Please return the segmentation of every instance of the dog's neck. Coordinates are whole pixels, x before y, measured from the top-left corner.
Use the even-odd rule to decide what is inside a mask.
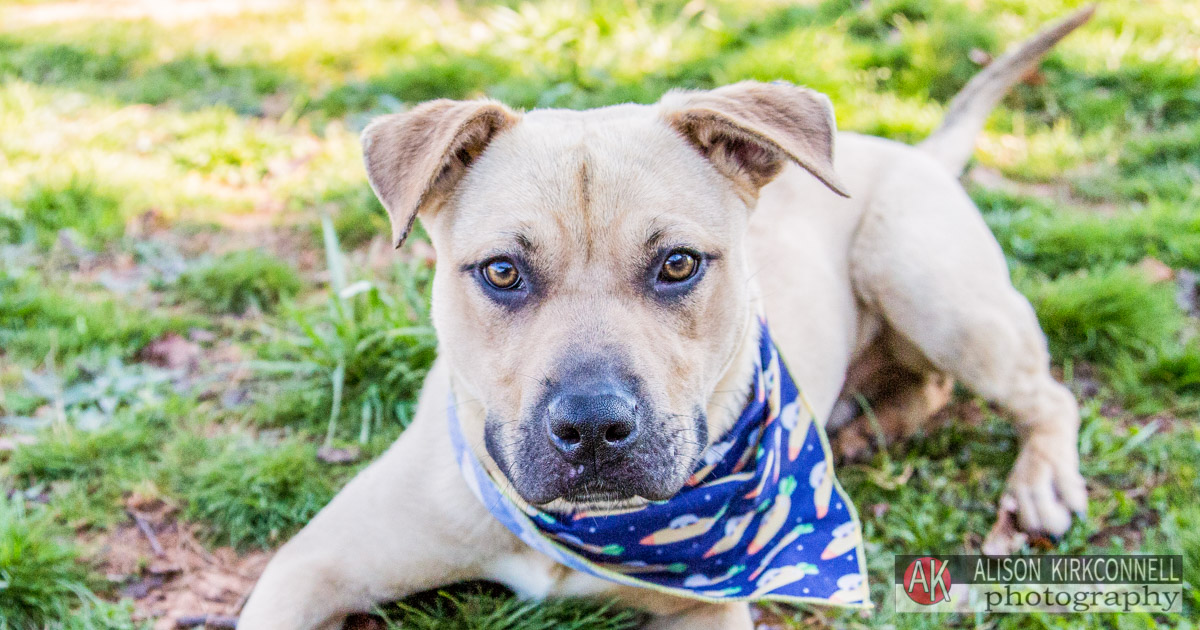
[[[706,408],[709,446],[721,438],[733,425],[746,405],[753,386],[756,358],[760,348],[761,327],[759,322],[762,316],[756,289],[742,321],[743,329],[739,337],[740,341],[726,363],[721,376],[714,387]]]

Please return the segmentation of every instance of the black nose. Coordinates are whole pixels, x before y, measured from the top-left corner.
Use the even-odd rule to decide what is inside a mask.
[[[637,406],[635,397],[624,388],[611,384],[591,384],[585,393],[577,389],[559,392],[550,399],[547,410],[547,425],[550,441],[568,462],[578,464],[613,458],[627,451],[636,441],[638,434]]]

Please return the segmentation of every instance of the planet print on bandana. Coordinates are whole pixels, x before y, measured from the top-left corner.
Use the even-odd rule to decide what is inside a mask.
[[[491,477],[467,446],[452,403],[448,412],[450,432],[459,466],[470,488],[494,517],[529,546],[568,567],[612,582],[705,601],[774,600],[864,608],[869,606],[861,528],[852,505],[835,478],[829,446],[821,427],[780,357],[763,322],[754,381],[748,403],[728,433],[705,450],[687,484],[674,497],[633,509],[604,512],[548,513],[531,506]]]

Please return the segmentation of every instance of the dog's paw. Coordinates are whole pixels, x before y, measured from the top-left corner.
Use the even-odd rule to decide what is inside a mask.
[[[1087,505],[1087,494],[1084,479],[1079,473],[1078,459],[1073,440],[1067,445],[1058,440],[1045,440],[1040,444],[1030,440],[1022,449],[1010,475],[1006,495],[1016,504],[1018,521],[1025,532],[1060,536],[1069,528],[1073,513],[1081,518],[1086,517]],[[1060,450],[1057,454],[1053,449],[1056,444]]]

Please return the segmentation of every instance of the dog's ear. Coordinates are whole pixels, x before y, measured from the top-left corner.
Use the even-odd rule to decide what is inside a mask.
[[[390,216],[395,248],[402,244],[412,228],[418,212],[434,210],[454,188],[469,166],[484,150],[496,135],[516,123],[520,117],[500,103],[488,101],[464,101],[438,100],[423,104],[407,112],[383,116],[373,121],[362,133],[363,154],[369,182]]]
[[[836,128],[831,105],[827,97],[815,91],[780,82],[770,84],[747,81],[709,91],[667,93],[660,102],[662,117],[744,193],[754,197],[759,189],[780,173],[787,159],[794,161],[839,195],[849,196],[835,174],[833,164],[833,145]]]

